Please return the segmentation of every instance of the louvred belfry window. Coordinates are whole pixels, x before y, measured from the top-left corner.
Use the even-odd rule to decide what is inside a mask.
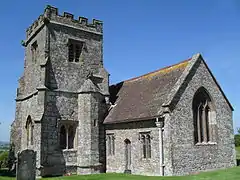
[[[80,41],[70,40],[69,39],[68,48],[68,61],[71,62],[79,62],[80,58],[82,54],[83,44],[84,43]]]

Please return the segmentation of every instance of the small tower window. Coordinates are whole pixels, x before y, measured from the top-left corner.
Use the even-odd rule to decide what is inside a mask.
[[[74,147],[74,142],[76,131],[76,127],[73,125],[67,124],[63,124],[60,129],[60,148],[63,149],[73,149]]]
[[[35,62],[37,61],[38,51],[38,45],[36,40],[31,46],[32,57],[32,61]]]
[[[83,42],[79,41],[71,40],[69,40],[68,49],[68,61],[71,62],[79,62],[80,57],[81,57],[83,46]]]
[[[95,126],[93,127],[97,127],[98,126],[98,122],[97,119],[94,119],[93,125]]]
[[[27,138],[27,146],[32,145],[33,145],[33,124],[30,116],[28,116],[26,124]]]

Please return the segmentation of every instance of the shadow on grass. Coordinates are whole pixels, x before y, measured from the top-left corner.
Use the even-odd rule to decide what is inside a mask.
[[[16,174],[10,171],[7,170],[9,169],[0,169],[0,176],[11,177],[16,177]]]

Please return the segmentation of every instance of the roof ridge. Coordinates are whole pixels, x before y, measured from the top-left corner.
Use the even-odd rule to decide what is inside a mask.
[[[192,57],[186,60],[182,61],[181,61],[172,65],[167,66],[151,72],[145,74],[135,77],[131,78],[127,80],[122,81],[124,82],[129,82],[135,80],[136,80],[145,76],[158,72],[169,68],[174,67],[183,63],[190,61],[192,58]]]

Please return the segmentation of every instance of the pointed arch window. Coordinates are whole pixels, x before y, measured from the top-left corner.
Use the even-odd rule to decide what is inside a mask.
[[[27,146],[32,145],[33,145],[33,125],[32,120],[30,116],[28,116],[26,124],[26,128],[27,138]]]
[[[195,94],[193,100],[193,108],[194,128],[194,138],[195,144],[204,143],[208,143],[213,142],[215,141],[216,131],[215,132],[216,125],[215,116],[214,118],[215,112],[215,108],[214,110],[212,99],[211,99],[209,94],[204,87],[198,89],[198,90]]]
[[[32,61],[35,62],[37,61],[38,53],[38,44],[36,40],[31,46],[32,57]]]

